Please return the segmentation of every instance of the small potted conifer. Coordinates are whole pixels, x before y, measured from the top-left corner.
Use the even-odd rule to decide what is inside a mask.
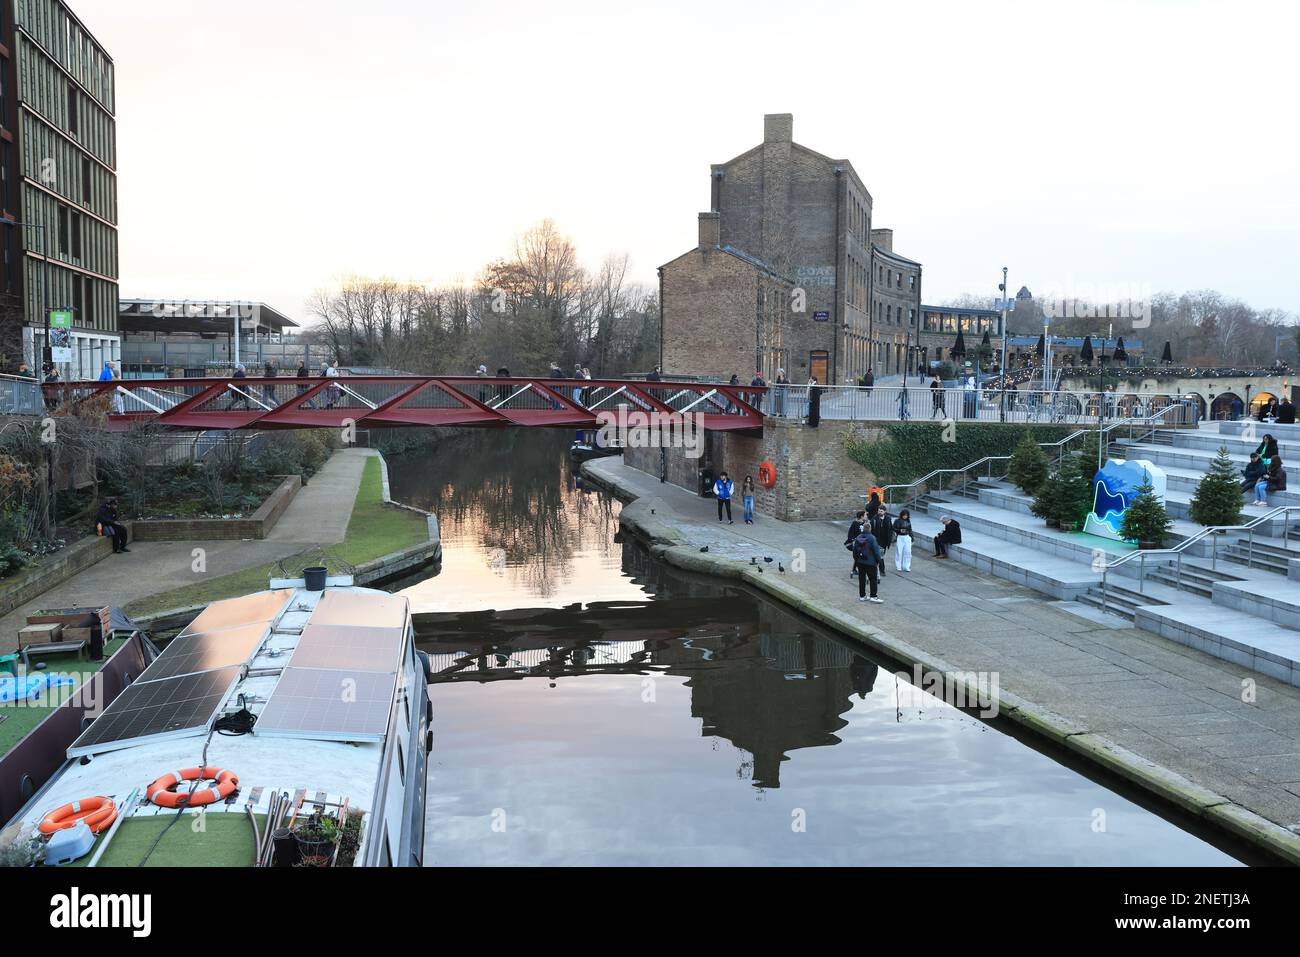
[[[1136,496],[1125,511],[1120,530],[1121,535],[1126,541],[1137,542],[1139,549],[1146,550],[1160,548],[1173,523],[1160,500],[1155,494],[1148,475],[1144,477],[1143,484],[1138,487]]]

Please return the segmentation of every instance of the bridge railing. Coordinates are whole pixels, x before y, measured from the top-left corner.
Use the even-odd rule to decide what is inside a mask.
[[[1019,389],[1000,390],[994,387],[932,389],[922,383],[905,387],[820,386],[820,416],[824,419],[855,421],[969,421],[1077,425],[1097,422],[1099,418],[1142,420],[1172,408],[1163,419],[1168,426],[1189,426],[1197,423],[1200,410],[1195,400],[1171,393],[1128,394],[1061,390],[1050,391]],[[809,414],[810,394],[807,385],[775,385],[770,388],[763,405],[765,415],[787,418],[803,418]]]
[[[31,379],[0,374],[0,414],[17,415],[40,415],[44,413],[44,406],[40,385]]]

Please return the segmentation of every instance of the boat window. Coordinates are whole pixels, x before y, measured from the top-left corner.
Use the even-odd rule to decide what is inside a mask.
[[[405,770],[404,747],[404,743],[396,748],[400,783],[405,786]]]

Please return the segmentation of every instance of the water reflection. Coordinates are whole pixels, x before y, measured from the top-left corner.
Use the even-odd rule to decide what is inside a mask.
[[[577,468],[566,453],[574,434],[563,430],[505,429],[481,431],[451,438],[431,451],[394,457],[390,464],[391,491],[395,499],[433,511],[439,518],[444,554],[440,575],[408,590],[414,608],[469,609],[517,604],[521,593],[531,596],[535,603],[551,605],[596,599],[636,598],[641,594],[619,575],[620,549],[615,542],[620,504],[608,496],[589,493],[578,487]]]
[[[394,490],[427,486],[425,496],[408,498],[438,512],[444,528],[444,574],[413,588],[419,645],[433,656],[434,751],[431,756],[425,860],[434,864],[1233,864],[1224,851],[1014,738],[908,685],[859,647],[763,599],[657,565],[635,544],[615,542],[617,505],[574,491],[563,441],[520,429],[506,453],[496,432],[452,457],[425,462],[415,477],[394,470]],[[511,566],[492,570],[484,556],[498,542],[512,543]],[[551,503],[562,515],[532,517],[536,503]],[[493,465],[471,469],[478,448]],[[1098,809],[1105,811],[1105,830],[1094,828]]]

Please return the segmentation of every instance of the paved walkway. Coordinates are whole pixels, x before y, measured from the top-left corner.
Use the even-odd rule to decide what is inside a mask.
[[[334,544],[343,541],[367,456],[376,454],[364,448],[337,451],[295,497],[266,540],[155,542],[132,543],[129,553],[107,557],[21,607],[0,618],[0,653],[15,650],[18,630],[26,624],[26,615],[43,608],[120,605],[195,582],[193,549],[204,549],[207,576],[219,576],[295,554],[313,545]]]
[[[714,500],[704,499],[608,458],[588,463],[595,475],[638,497],[635,514],[676,531],[692,553],[707,545],[711,554],[746,564],[755,556],[765,571],[834,615],[852,619],[963,670],[997,672],[1002,691],[1062,717],[1082,731],[1098,735],[1291,831],[1300,835],[1300,690],[1140,630],[1120,619],[1060,602],[954,562],[934,560],[929,542],[917,541],[910,576],[895,573],[891,548],[880,590],[883,606],[858,602],[856,579],[849,580],[850,556],[843,546],[847,523],[785,523],[759,515],[755,526],[744,526],[735,502],[736,525],[719,525]],[[795,549],[806,553],[806,571],[792,572]],[[1255,701],[1243,701],[1243,680],[1254,681]],[[1203,806],[1224,802],[1212,794]],[[1237,810],[1226,804],[1223,815]]]

